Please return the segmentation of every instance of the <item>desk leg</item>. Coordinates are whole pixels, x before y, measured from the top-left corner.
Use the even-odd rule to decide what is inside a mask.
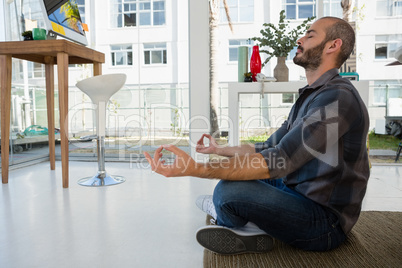
[[[50,169],[55,171],[55,131],[54,133],[55,128],[54,107],[54,64],[45,64],[46,86],[46,91],[47,109],[48,129],[49,147]]]
[[[8,55],[0,55],[0,70],[1,106],[0,105],[1,113],[1,151],[2,183],[8,183],[9,167],[9,145],[10,123],[10,114],[11,100],[12,64],[12,57]]]
[[[102,75],[102,65],[103,64],[99,63],[94,62],[93,65],[93,74],[94,76],[101,75]]]
[[[62,173],[63,188],[68,188],[69,184],[69,159],[68,136],[68,61],[68,54],[64,53],[58,53],[57,56],[58,78],[59,105],[60,119],[60,127],[61,149]]]

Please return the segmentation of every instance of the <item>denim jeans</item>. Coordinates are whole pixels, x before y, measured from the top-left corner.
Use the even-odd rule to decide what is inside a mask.
[[[323,251],[329,250],[337,247],[347,238],[342,230],[337,216],[330,210],[307,198],[286,186],[281,179],[273,180],[268,180],[244,181],[220,181],[214,190],[213,199],[217,214],[217,224],[231,228],[244,226],[249,221],[255,223],[258,227],[273,237],[286,243],[304,250]]]

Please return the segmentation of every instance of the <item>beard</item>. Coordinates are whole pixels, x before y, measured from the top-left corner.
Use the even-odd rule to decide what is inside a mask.
[[[299,55],[297,55],[293,58],[293,62],[298,65],[306,69],[307,70],[315,70],[321,65],[322,59],[322,53],[324,49],[326,42],[325,40],[315,47],[312,48],[305,51],[305,54],[304,52],[304,48],[299,46],[298,48],[304,53],[297,57]]]

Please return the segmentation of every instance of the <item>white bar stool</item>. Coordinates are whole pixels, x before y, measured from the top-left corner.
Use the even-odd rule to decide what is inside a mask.
[[[106,106],[111,96],[121,89],[125,83],[126,79],[126,74],[108,74],[106,75],[101,75],[92,77],[78,82],[76,85],[79,89],[89,96],[91,100],[96,106],[96,114],[97,146],[98,168],[97,174],[91,177],[86,177],[79,180],[78,183],[83,186],[105,186],[119,184],[124,182],[125,178],[121,176],[113,176],[106,173],[105,166],[105,140],[106,118]]]

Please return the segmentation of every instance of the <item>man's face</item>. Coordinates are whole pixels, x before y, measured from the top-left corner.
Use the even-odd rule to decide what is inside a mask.
[[[325,21],[318,20],[312,25],[306,33],[306,35],[298,40],[298,46],[296,54],[293,59],[294,63],[308,70],[315,70],[321,65],[323,52],[326,44],[325,36],[325,32],[324,30],[326,25]]]

